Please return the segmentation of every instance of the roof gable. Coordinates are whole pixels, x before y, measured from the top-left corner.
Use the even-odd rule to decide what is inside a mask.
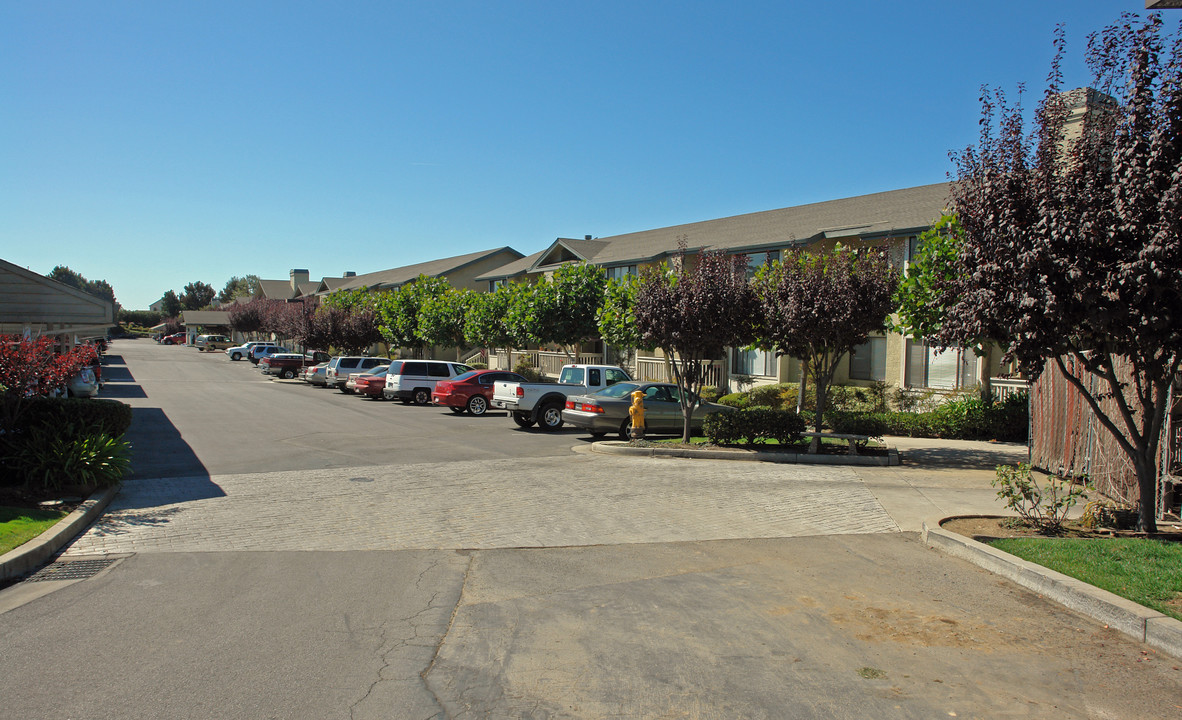
[[[423,275],[430,277],[441,277],[465,267],[501,253],[521,257],[521,253],[509,247],[502,247],[487,250],[369,273],[350,278],[336,289],[349,290],[365,287],[372,289],[394,289]]]

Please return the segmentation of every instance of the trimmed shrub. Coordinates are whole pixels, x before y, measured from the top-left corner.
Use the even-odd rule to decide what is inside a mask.
[[[466,364],[474,370],[483,370],[487,369],[487,363],[479,362],[475,362]]]
[[[737,392],[721,396],[716,402],[720,404],[732,407],[741,408],[747,407],[749,401],[747,393],[741,392]]]
[[[884,435],[954,439],[978,439],[1017,442],[1026,442],[1028,433],[1028,408],[1026,394],[1012,395],[1002,402],[990,402],[973,393],[957,397],[931,411],[919,413],[899,412],[834,412],[826,415],[826,420],[834,432],[849,434]]]
[[[782,402],[781,395],[789,385],[785,383],[766,385],[759,386],[752,389],[747,393],[749,398],[748,406],[762,406],[766,407],[779,408],[783,407]]]
[[[16,425],[17,432],[42,427],[59,430],[70,426],[75,434],[85,434],[102,433],[115,438],[121,437],[130,426],[132,419],[132,408],[127,404],[110,399],[62,398],[30,398]]]
[[[703,386],[701,389],[700,396],[701,400],[707,402],[717,402],[721,392],[719,388],[714,386]]]
[[[704,422],[703,431],[710,442],[720,445],[749,445],[760,444],[770,440],[775,440],[782,444],[791,444],[800,440],[805,429],[804,420],[794,412],[766,407],[751,407],[734,412],[716,413],[707,417]]]

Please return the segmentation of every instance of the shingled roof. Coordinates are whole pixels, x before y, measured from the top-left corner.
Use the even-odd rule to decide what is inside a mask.
[[[483,251],[363,274],[350,279],[335,289],[348,290],[366,287],[372,290],[396,288],[422,275],[433,277],[445,276],[466,266],[480,261],[498,253],[505,252],[520,257],[520,253],[509,247],[502,247]]]
[[[631,264],[656,260],[677,252],[679,240],[684,238],[688,250],[721,249],[733,251],[756,251],[808,245],[824,239],[848,237],[870,238],[914,234],[931,226],[947,207],[950,194],[947,182],[697,222],[591,240],[558,239],[526,267],[523,259],[479,276],[481,280],[502,279],[538,271],[556,263],[582,260],[604,266]]]

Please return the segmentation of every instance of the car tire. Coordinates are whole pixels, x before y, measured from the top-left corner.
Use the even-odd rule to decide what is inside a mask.
[[[347,394],[352,394],[353,392],[352,390],[348,388],[343,385],[338,386],[338,388],[342,393]]]
[[[540,429],[548,432],[560,429],[564,423],[561,416],[563,406],[555,404],[552,404],[544,406],[539,416],[538,423]]]
[[[289,368],[290,369],[284,369],[280,374],[280,379],[291,379],[295,377],[295,371]]]
[[[622,441],[630,441],[630,431],[632,427],[631,418],[624,420],[619,431],[619,436]]]
[[[430,391],[424,388],[419,388],[414,391],[413,402],[418,405],[429,405],[431,401],[431,395]]]
[[[487,413],[488,409],[488,401],[483,395],[477,394],[471,396],[467,404],[467,411],[474,416],[481,416]]]
[[[241,360],[241,354],[237,352],[231,354],[230,359],[233,361],[237,361]]]
[[[534,422],[527,413],[515,412],[511,414],[514,422],[519,426],[523,428],[528,428],[533,426]]]

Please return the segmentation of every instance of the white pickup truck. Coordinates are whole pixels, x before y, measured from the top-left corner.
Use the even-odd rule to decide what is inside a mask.
[[[506,410],[520,427],[529,427],[537,423],[540,429],[548,431],[558,429],[563,425],[562,412],[568,395],[581,395],[591,393],[619,382],[632,380],[626,371],[614,366],[574,364],[562,367],[558,382],[523,383],[503,381],[495,382],[492,401],[494,407]]]

